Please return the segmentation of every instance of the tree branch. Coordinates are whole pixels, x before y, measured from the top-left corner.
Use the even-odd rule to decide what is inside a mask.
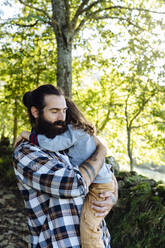
[[[165,12],[160,12],[152,10],[150,10],[142,8],[133,8],[121,6],[120,5],[112,6],[105,8],[99,9],[94,12],[90,13],[88,13],[91,8],[95,5],[101,1],[96,1],[91,4],[85,8],[83,10],[84,5],[86,4],[83,4],[88,2],[88,0],[84,0],[82,4],[81,4],[74,17],[72,21],[72,24],[74,28],[75,28],[77,21],[78,18],[80,14],[85,13],[86,13],[86,15],[82,21],[81,19],[81,21],[77,28],[75,29],[74,34],[76,35],[80,30],[85,23],[85,22],[91,18],[96,19],[94,20],[109,19],[117,19],[125,21],[127,21],[129,24],[139,28],[142,30],[145,30],[139,26],[136,24],[135,24],[128,18],[116,17],[118,16],[110,17],[109,15],[103,16],[96,16],[96,14],[101,13],[101,12],[113,9],[120,9],[120,10],[124,9],[132,11],[136,10],[141,12],[143,11],[151,13],[161,14],[165,14]]]
[[[74,37],[78,32],[79,34],[79,32],[84,25],[87,20],[83,19],[78,26],[74,31],[74,35],[73,33]]]
[[[113,104],[111,98],[108,104],[109,106],[109,107],[105,117],[101,124],[102,125],[98,128],[97,129],[98,134],[104,129],[107,123],[110,119],[109,115],[110,115],[111,110],[111,106],[121,106],[121,104],[115,103],[117,104]],[[111,118],[111,120],[115,119],[117,118]]]
[[[100,16],[94,18],[95,20],[108,19],[117,19],[121,21],[124,21],[129,22],[127,23],[142,30],[145,30],[143,28],[138,25],[133,23],[134,22],[131,22],[129,18],[125,18],[112,16],[101,16],[99,17]]]
[[[90,9],[99,3],[101,2],[99,1],[95,1],[97,2],[94,2],[82,10],[80,14],[84,13],[85,11],[86,13],[90,10],[92,10]]]
[[[134,116],[131,120],[129,124],[129,127],[131,127],[133,122],[142,111],[143,111],[144,107],[156,93],[156,91],[155,91],[151,94],[150,98],[149,96],[146,100],[145,99],[142,105]]]
[[[110,119],[109,117],[111,110],[110,108],[109,108],[104,120],[103,121],[100,128],[98,129],[100,130],[97,130],[99,134],[103,129],[104,129],[107,123]]]
[[[93,18],[96,20],[107,19],[117,19],[119,20],[128,22],[129,24],[140,29],[144,31],[144,29],[138,25],[133,23],[133,22],[130,21],[130,19],[118,17],[108,16],[103,16],[101,17],[97,17]],[[85,18],[87,19],[83,19],[75,30],[74,33],[74,35],[76,35],[84,25],[86,21],[90,19],[92,16],[91,14],[90,17]]]
[[[143,125],[136,126],[132,126],[132,129],[140,128],[143,127],[155,124],[165,124],[165,122],[157,121],[155,121],[151,123],[147,123]]]
[[[94,12],[93,13],[93,14],[102,12],[103,11],[114,9],[124,9],[132,11],[136,10],[142,12],[142,11],[152,13],[161,14],[165,14],[165,12],[161,12],[155,11],[150,10],[141,8],[134,8],[126,7],[118,5],[114,6],[112,6],[105,8],[100,9]],[[83,13],[85,10],[84,8],[84,10]]]
[[[125,18],[112,16],[105,15],[107,16],[95,16],[94,18],[93,13],[91,14],[87,16],[85,16],[87,17],[83,19],[75,30],[74,33],[74,35],[76,35],[84,25],[86,21],[92,18],[96,20],[111,19],[117,19],[121,21],[125,21],[131,25],[135,27],[139,28],[139,29],[144,31],[144,29],[138,25],[133,23],[129,18]]]
[[[32,24],[25,24],[13,23],[14,25],[22,27],[33,27],[37,25],[38,21],[37,19],[36,22]]]
[[[88,0],[83,0],[79,7],[78,8],[71,22],[71,25],[73,29],[76,27],[76,24],[79,16],[83,11],[84,6],[90,1]]]
[[[128,121],[128,102],[130,95],[129,93],[126,100],[125,111],[126,122],[127,130],[129,126]]]
[[[24,2],[23,0],[18,0],[22,5],[23,3],[23,5],[35,10],[43,13],[49,20],[50,22],[51,20],[51,19],[47,12],[42,9],[35,7],[34,6]]]

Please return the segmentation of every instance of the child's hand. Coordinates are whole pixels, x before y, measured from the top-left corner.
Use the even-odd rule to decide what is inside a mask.
[[[30,132],[26,131],[22,131],[18,137],[17,138],[14,144],[14,150],[18,144],[24,139],[29,140],[29,138]]]
[[[30,132],[26,131],[22,131],[20,135],[23,139],[29,140]]]

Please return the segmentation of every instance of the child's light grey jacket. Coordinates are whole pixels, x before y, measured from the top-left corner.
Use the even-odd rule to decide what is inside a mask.
[[[96,147],[93,136],[90,135],[86,132],[81,129],[74,129],[72,125],[69,124],[67,130],[62,134],[56,136],[55,138],[51,139],[43,135],[38,135],[38,142],[41,147],[50,151],[56,152],[63,151],[68,149],[67,155],[69,156],[71,162],[74,166],[78,166],[84,162],[86,160],[95,152],[96,148]],[[94,181],[94,183],[107,183],[111,181],[112,177],[112,173],[110,169],[111,166],[105,163],[104,162],[97,176]]]

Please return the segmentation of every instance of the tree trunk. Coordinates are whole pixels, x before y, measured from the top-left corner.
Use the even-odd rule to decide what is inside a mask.
[[[55,33],[57,44],[57,86],[58,86],[63,89],[65,95],[69,97],[71,97],[72,82],[72,47],[73,33],[73,29],[70,25],[69,14],[68,6],[66,6],[66,1],[64,0],[52,0],[52,8],[53,14],[52,19],[52,25]]]
[[[57,63],[57,86],[63,89],[65,95],[69,97],[71,97],[72,85],[72,44],[66,45],[68,44],[65,44],[64,40],[61,39],[61,37],[57,37],[57,58],[58,56]]]
[[[17,136],[17,126],[18,128],[17,122],[18,124],[17,115],[17,107],[18,103],[17,105],[17,99],[15,99],[15,105],[13,113],[14,117],[13,130],[13,145],[15,143]]]
[[[130,171],[133,171],[133,159],[132,155],[131,142],[131,130],[128,126],[127,129],[127,148],[128,154],[130,161]]]
[[[1,141],[5,136],[5,125],[3,115],[1,118],[1,124],[2,122],[1,127],[2,125],[1,134],[1,139],[0,137]]]

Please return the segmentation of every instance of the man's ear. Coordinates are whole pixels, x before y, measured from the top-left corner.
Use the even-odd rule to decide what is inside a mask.
[[[38,118],[39,114],[38,109],[34,106],[32,106],[31,109],[31,114],[32,114],[34,118]]]

